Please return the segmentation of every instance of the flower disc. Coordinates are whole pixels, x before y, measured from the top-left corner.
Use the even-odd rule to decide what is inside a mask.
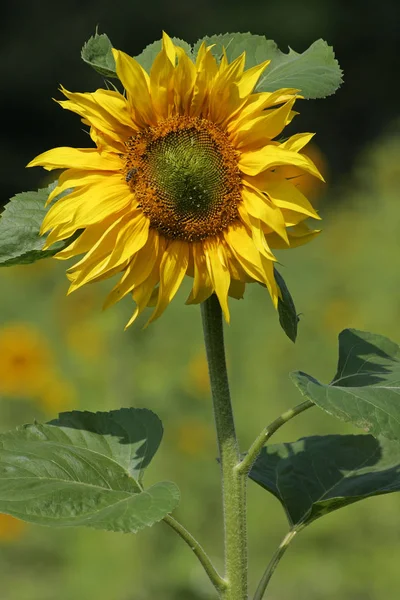
[[[238,205],[241,199],[241,180],[237,153],[230,143],[228,137],[212,123],[205,119],[177,116],[166,120],[156,127],[151,127],[131,138],[127,143],[128,152],[125,170],[130,186],[144,214],[149,218],[151,226],[170,239],[179,239],[191,242],[199,241],[223,231],[231,222],[238,218]]]

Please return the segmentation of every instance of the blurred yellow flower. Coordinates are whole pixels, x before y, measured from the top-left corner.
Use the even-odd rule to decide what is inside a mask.
[[[202,350],[192,358],[188,366],[188,387],[203,395],[203,394],[210,394],[210,383],[209,379],[208,366],[204,350]]]
[[[213,434],[211,429],[208,425],[197,419],[191,418],[186,419],[176,426],[175,433],[176,447],[178,451],[191,456],[199,456],[205,453],[206,449],[213,443]]]
[[[341,298],[332,298],[326,305],[323,314],[323,329],[336,333],[348,327],[357,327],[361,329],[363,328],[363,324],[361,323],[357,313],[357,308],[352,301],[351,301],[343,297]]]
[[[26,523],[9,515],[5,514],[0,514],[0,544],[4,542],[11,542],[19,539],[25,531],[27,527]]]
[[[22,323],[14,323],[4,326],[0,331],[0,397],[25,397],[31,399],[46,412],[54,413],[71,407],[74,397],[74,391],[72,385],[60,377],[55,366],[50,345],[41,332],[30,324]]]
[[[40,394],[50,374],[54,369],[52,354],[46,338],[35,328],[28,324],[20,323],[14,323],[4,326],[0,331],[0,395],[13,396],[35,396]]]
[[[104,336],[100,330],[99,326],[94,323],[86,323],[79,322],[72,324],[67,328],[66,337],[68,345],[74,353],[88,360],[95,360],[101,357],[105,352],[105,343]]]
[[[56,376],[48,378],[37,401],[38,404],[46,414],[55,414],[63,411],[72,409],[76,403],[76,395],[74,386],[69,382]]]
[[[137,306],[128,326],[148,306],[154,307],[149,322],[159,317],[171,302],[186,275],[192,277],[193,285],[187,303],[201,303],[215,292],[227,322],[230,317],[227,297],[242,298],[247,283],[256,282],[267,288],[276,308],[279,292],[274,273],[274,248],[291,248],[308,242],[317,234],[303,222],[309,217],[320,218],[303,193],[284,175],[279,174],[279,166],[295,166],[299,172],[322,178],[312,160],[302,151],[314,134],[296,134],[283,141],[276,140],[297,113],[293,109],[299,90],[286,88],[271,92],[255,92],[256,86],[270,60],[245,70],[245,52],[229,64],[225,53],[219,64],[212,53],[212,46],[201,45],[195,62],[164,33],[161,50],[155,58],[149,76],[138,62],[123,52],[113,49],[117,74],[127,93],[100,89],[93,93],[73,93],[61,88],[67,100],[60,102],[61,106],[80,115],[96,147],[80,149],[63,147],[52,149],[35,158],[28,166],[42,166],[48,170],[66,168],[48,202],[68,190],[74,190],[56,201],[45,217],[41,231],[49,233],[45,248],[81,230],[79,237],[56,255],[61,260],[85,254],[68,272],[71,292],[88,283],[108,278],[118,273],[123,275],[105,301],[108,307],[130,293]]]

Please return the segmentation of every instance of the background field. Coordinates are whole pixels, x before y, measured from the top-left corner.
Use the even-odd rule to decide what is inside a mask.
[[[307,180],[303,181],[323,218],[323,234],[309,246],[279,255],[281,270],[302,314],[297,345],[293,345],[282,333],[266,291],[257,286],[249,288],[244,301],[232,301],[232,324],[226,328],[227,353],[239,435],[244,451],[263,425],[301,399],[287,374],[299,368],[327,382],[335,372],[338,332],[349,326],[385,334],[400,343],[400,269],[399,236],[400,126],[396,119],[398,96],[390,78],[397,68],[395,2],[294,2],[266,6],[258,2],[180,3],[114,3],[112,12],[107,2],[69,3],[65,11],[49,2],[42,2],[39,9],[27,6],[23,14],[11,7],[1,38],[5,55],[1,100],[4,104],[0,157],[3,165],[0,203],[19,191],[39,187],[47,182],[40,170],[24,171],[24,165],[37,153],[57,145],[87,145],[87,138],[75,116],[64,113],[49,98],[56,96],[59,81],[74,91],[95,89],[103,82],[78,60],[80,47],[97,25],[107,32],[116,46],[136,55],[163,30],[193,42],[202,35],[229,30],[254,31],[276,40],[284,51],[289,45],[300,52],[321,36],[334,46],[346,76],[345,86],[331,99],[301,104],[292,131],[318,131],[312,152],[329,180],[324,191]],[[109,284],[90,286],[66,298],[65,264],[46,259],[34,266],[0,269],[0,430],[37,418],[44,421],[69,408],[107,410],[121,406],[149,407],[159,414],[166,428],[162,447],[147,474],[147,483],[166,478],[177,482],[183,496],[177,515],[204,543],[220,565],[221,523],[218,468],[198,307],[183,307],[186,289],[181,291],[164,316],[147,330],[141,330],[145,317],[126,332],[122,330],[134,307],[128,299],[106,313],[100,309]],[[0,575],[2,600],[67,600],[93,598],[101,600],[201,600],[214,597],[207,580],[183,542],[162,524],[133,536],[84,530],[57,530],[25,525],[0,515]],[[400,496],[394,495],[361,502],[322,519],[300,534],[277,571],[270,586],[270,600],[397,600],[400,583]],[[250,578],[252,590],[287,526],[278,502],[251,482],[249,488]],[[290,441],[314,433],[357,432],[313,408],[289,424],[276,436],[276,441]]]

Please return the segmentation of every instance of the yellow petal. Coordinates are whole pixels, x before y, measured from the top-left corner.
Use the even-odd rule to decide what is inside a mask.
[[[218,239],[211,238],[204,241],[203,245],[208,272],[214,289],[217,296],[226,321],[228,324],[230,321],[230,316],[228,304],[228,293],[231,279],[229,271],[225,263],[227,263],[222,241]]]
[[[275,308],[277,308],[279,295],[279,290],[275,280],[273,263],[262,255],[261,259],[265,275],[266,275],[265,284],[269,292]]]
[[[246,231],[244,227],[235,225],[229,227],[225,232],[225,239],[233,254],[243,269],[253,279],[262,283],[265,283],[265,276],[261,262],[261,256],[248,233]]]
[[[90,125],[103,132],[113,139],[120,141],[125,141],[138,127],[133,123],[127,100],[118,92],[100,89],[93,93],[72,93],[61,86],[61,90],[68,100],[58,102],[63,108],[71,111],[83,116]]]
[[[234,144],[236,148],[255,146],[266,143],[267,139],[272,139],[281,133],[288,123],[291,115],[292,108],[296,98],[294,97],[279,108],[273,109],[264,114],[253,119],[244,124],[237,131],[233,138]]]
[[[62,224],[66,224],[70,235],[75,231],[86,227],[92,224],[97,223],[108,217],[113,213],[117,213],[131,204],[133,204],[133,197],[131,192],[125,182],[120,182],[119,176],[110,176],[102,181],[98,184],[91,184],[77,189],[55,203],[50,209],[46,215],[42,224],[41,234],[56,226]]]
[[[102,131],[101,131],[90,125],[89,121],[82,119],[82,123],[90,126],[89,135],[92,140],[100,152],[105,152],[110,151],[115,152],[120,155],[125,154],[126,150],[125,142],[121,136],[121,139],[112,138]],[[133,126],[130,131],[133,132]]]
[[[302,154],[282,148],[283,147],[270,144],[258,150],[251,152],[243,152],[239,161],[239,166],[243,173],[253,176],[271,168],[282,165],[290,165],[295,166],[323,180],[323,178],[314,164],[308,157]]]
[[[240,112],[238,112],[227,126],[229,132],[235,131],[250,119],[263,115],[263,110],[288,101],[296,95],[298,98],[302,97],[297,94],[298,90],[290,88],[284,88],[272,93],[266,92],[258,93],[250,95],[245,104],[241,108]]]
[[[120,227],[124,225],[126,221],[126,215],[113,220],[111,224],[95,242],[83,258],[67,270],[75,284],[83,285],[101,273],[106,273],[109,269],[106,268],[111,254],[115,246],[115,242],[117,238]]]
[[[109,262],[107,264],[107,269],[113,268],[123,264],[134,256],[145,244],[148,238],[150,222],[148,218],[144,216],[140,209],[128,217],[128,221],[124,225],[120,227],[115,242],[115,246],[110,256]]]
[[[63,250],[57,253],[54,257],[61,260],[69,259],[89,251],[103,235],[108,228],[115,222],[115,218],[114,215],[96,225],[93,225],[83,231],[76,240],[75,240]],[[60,232],[56,233],[58,228],[54,228],[46,241],[46,248],[52,244],[65,238],[60,236]],[[55,234],[54,239],[51,239],[49,244],[48,239]]]
[[[267,240],[269,244],[272,248],[280,249],[284,249],[297,247],[303,245],[307,243],[316,237],[320,232],[320,230],[313,230],[308,227],[305,223],[300,223],[288,230],[289,246],[283,244],[282,240],[274,233],[267,235]]]
[[[261,220],[280,236],[284,240],[288,242],[285,223],[281,210],[271,202],[260,192],[245,185],[244,184],[242,191],[242,195],[245,207],[248,213],[254,217]]]
[[[118,155],[110,153],[100,153],[97,149],[85,148],[84,149],[65,147],[60,147],[52,149],[41,154],[30,162],[26,167],[41,166],[47,170],[71,168],[75,168],[83,170],[118,171],[122,168],[122,161]]]
[[[178,57],[178,64],[175,70],[174,90],[175,94],[175,108],[179,114],[188,114],[192,100],[193,90],[196,79],[196,67],[187,55],[183,48],[177,47],[176,50]]]
[[[265,255],[267,259],[274,261],[276,260],[269,247],[264,234],[262,222],[258,219],[247,213],[247,217],[246,222],[251,232],[252,239],[257,249],[260,253]],[[242,204],[239,208],[239,212],[241,217],[245,209]]]
[[[68,169],[60,174],[57,185],[50,194],[46,202],[46,206],[56,197],[67,190],[83,186],[94,183],[99,183],[104,180],[104,177],[109,177],[108,173],[92,171],[87,171],[79,169]]]
[[[270,64],[271,60],[267,60],[259,64],[258,64],[251,68],[246,70],[243,74],[238,84],[240,95],[243,99],[252,93],[260,77],[266,68]]]
[[[281,208],[297,212],[316,219],[321,219],[307,199],[298,188],[289,181],[285,179],[276,178],[271,179],[266,186],[265,191],[275,205]]]
[[[125,53],[116,49],[112,49],[113,54],[116,64],[117,74],[127,93],[127,98],[133,112],[134,120],[140,127],[155,123],[155,118],[150,93],[149,77],[146,72],[137,61],[132,58]]]
[[[261,74],[270,61],[265,61],[265,62],[255,66],[243,73],[240,79],[232,83],[230,87],[230,92],[224,103],[226,116],[221,119],[221,124],[225,127],[229,129],[229,123],[236,120],[238,118],[240,119],[242,115],[242,109],[246,105],[253,90]]]
[[[239,94],[239,89],[237,84],[243,72],[245,61],[245,55],[244,53],[236,59],[224,69],[221,62],[219,70],[213,81],[209,96],[207,117],[215,123],[224,123],[234,113],[243,101]]]
[[[158,254],[153,256],[152,269],[149,276],[140,284],[133,289],[132,295],[137,307],[133,315],[125,327],[125,331],[143,311],[146,307],[153,293],[155,286],[158,284],[160,276],[159,269],[160,271],[160,263],[164,254],[164,251],[166,246],[164,238],[160,237],[159,242]]]
[[[159,267],[160,261],[158,257],[157,263],[154,266],[149,277],[141,284],[139,285],[133,290],[132,295],[137,307],[131,318],[125,326],[125,330],[130,326],[143,311],[147,306],[148,302],[151,297],[155,287],[159,280]]]
[[[266,193],[274,204],[279,208],[297,212],[316,219],[321,219],[308,200],[296,186],[288,180],[281,177],[275,173],[271,172],[264,172],[254,177],[245,177],[250,184]]]
[[[206,47],[205,43],[202,43],[197,56],[196,65],[197,72],[189,114],[194,117],[199,116],[202,112],[206,112],[208,98],[210,89],[218,71],[218,67],[215,59],[211,51],[212,46]]]
[[[214,290],[208,273],[205,255],[202,242],[200,242],[191,244],[191,249],[193,256],[194,280],[192,290],[185,304],[197,304],[205,301],[209,297],[211,296]]]
[[[150,275],[153,270],[156,263],[159,252],[163,252],[165,246],[159,243],[163,239],[150,228],[148,238],[146,244],[138,251],[129,264],[123,276],[106,298],[103,308],[105,309],[114,304],[135,288],[142,284]]]
[[[149,320],[149,323],[159,317],[171,301],[179,288],[184,277],[189,263],[189,247],[188,243],[177,240],[173,240],[166,249],[162,258],[160,266],[160,288],[158,301],[156,307]]]
[[[165,31],[163,31],[162,36],[162,47],[167,57],[173,66],[175,66],[176,56],[176,48],[172,40]]]
[[[297,134],[292,136],[287,140],[281,144],[280,148],[287,150],[298,152],[305,146],[309,143],[310,140],[314,137],[315,133],[303,133]]]
[[[150,91],[154,109],[160,118],[167,118],[172,114],[174,94],[174,77],[176,53],[175,48],[171,41],[172,47],[167,40],[169,38],[164,33],[162,50],[156,56],[152,65],[150,75]]]

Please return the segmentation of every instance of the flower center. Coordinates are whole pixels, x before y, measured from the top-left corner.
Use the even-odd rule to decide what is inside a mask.
[[[229,141],[228,136],[215,125],[205,119],[182,116],[176,116],[166,120],[154,127],[150,127],[128,140],[125,170],[125,177],[129,186],[134,193],[143,212],[150,220],[150,225],[168,238],[190,241],[198,241],[214,235],[226,228],[232,221],[238,218],[238,204],[241,199],[241,179],[238,164],[238,154]]]

